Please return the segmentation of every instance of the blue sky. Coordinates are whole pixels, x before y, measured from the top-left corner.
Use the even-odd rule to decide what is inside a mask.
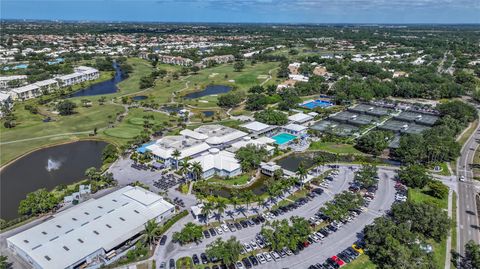
[[[67,20],[120,21],[190,22],[269,22],[278,23],[282,22],[291,23],[480,23],[480,0],[82,0],[0,0],[0,17],[6,19],[34,19]]]

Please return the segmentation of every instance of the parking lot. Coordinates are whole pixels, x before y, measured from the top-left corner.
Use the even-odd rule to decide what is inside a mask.
[[[375,199],[369,204],[368,208],[351,222],[341,227],[339,230],[323,240],[306,248],[297,255],[285,256],[275,261],[268,262],[259,266],[262,268],[307,268],[310,264],[321,263],[327,258],[338,253],[356,241],[359,233],[363,230],[364,226],[370,223],[377,217],[381,216],[385,211],[389,209],[395,198],[395,184],[393,180],[394,172],[390,170],[383,169],[379,169],[379,175],[380,179],[379,186]],[[197,244],[191,244],[184,246],[171,242],[171,236],[175,231],[179,231],[191,216],[189,216],[182,220],[182,224],[177,225],[167,233],[168,239],[166,245],[159,247],[155,255],[159,265],[163,261],[167,261],[172,258],[176,259],[187,256],[192,257],[195,253],[199,258],[201,254],[205,252],[206,246],[220,236],[225,239],[234,236],[242,243],[250,242],[255,239],[256,235],[260,232],[261,224],[254,224],[248,227],[244,227],[240,230],[234,226],[234,233],[228,227],[226,231],[222,231],[221,235],[212,236],[205,238]],[[353,180],[354,173],[345,166],[341,166],[339,174],[328,187],[323,194],[315,196],[309,201],[295,209],[286,212],[274,218],[277,219],[287,219],[293,216],[299,216],[308,219],[314,215],[322,205],[331,200],[335,194],[339,193],[345,190],[349,187],[349,183]]]

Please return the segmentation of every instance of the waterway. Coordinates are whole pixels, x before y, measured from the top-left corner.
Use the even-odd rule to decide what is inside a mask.
[[[193,99],[202,97],[210,95],[227,93],[228,92],[232,90],[232,87],[224,85],[208,85],[204,90],[190,93],[184,96],[185,99]]]
[[[38,150],[28,154],[15,161],[0,171],[0,219],[9,220],[19,217],[17,212],[20,201],[24,199],[28,193],[44,188],[51,190],[61,184],[70,184],[76,182],[85,178],[84,174],[86,169],[90,167],[95,167],[99,168],[102,164],[102,152],[107,143],[99,141],[79,141],[77,142],[54,146]]]
[[[122,81],[126,78],[123,73],[118,64],[114,63],[113,66],[115,70],[115,73],[113,78],[109,80],[101,82],[96,83],[84,89],[75,92],[69,95],[69,97],[90,96],[108,94],[114,93],[118,91],[117,84]]]

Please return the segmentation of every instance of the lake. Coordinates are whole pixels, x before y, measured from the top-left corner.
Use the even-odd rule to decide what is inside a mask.
[[[105,81],[96,83],[84,89],[75,92],[69,95],[69,97],[90,96],[108,94],[114,93],[118,91],[117,84],[125,79],[125,77],[122,72],[119,65],[115,63],[113,64],[115,71],[114,77],[112,79]]]
[[[208,85],[204,90],[190,93],[184,96],[185,99],[193,99],[202,97],[210,95],[227,93],[228,92],[232,90],[232,87],[224,85]]]
[[[201,113],[206,117],[210,117],[214,116],[215,112],[213,111],[202,111]]]
[[[18,217],[17,211],[20,201],[24,199],[28,193],[44,188],[51,190],[61,184],[70,184],[76,182],[85,178],[84,174],[86,169],[90,167],[95,167],[99,168],[102,164],[102,152],[107,143],[99,141],[79,141],[77,142],[54,146],[38,150],[24,156],[2,169],[0,173],[0,218],[10,220]]]
[[[132,100],[136,101],[140,101],[148,99],[148,97],[143,95],[138,95],[140,96],[134,96],[133,95]]]

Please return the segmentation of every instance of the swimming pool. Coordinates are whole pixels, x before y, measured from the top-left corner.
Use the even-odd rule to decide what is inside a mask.
[[[296,139],[297,137],[293,135],[286,133],[280,133],[280,134],[273,136],[272,139],[274,139],[278,145],[282,145],[289,142],[290,141]]]
[[[315,100],[302,104],[301,106],[309,109],[313,109],[317,107],[325,108],[334,105],[331,102],[322,100]]]
[[[147,150],[146,146],[147,147],[154,144],[156,143],[153,141],[151,142],[146,143],[142,145],[140,146],[142,147],[137,148],[137,152],[139,153],[143,153],[142,154],[146,152]]]

